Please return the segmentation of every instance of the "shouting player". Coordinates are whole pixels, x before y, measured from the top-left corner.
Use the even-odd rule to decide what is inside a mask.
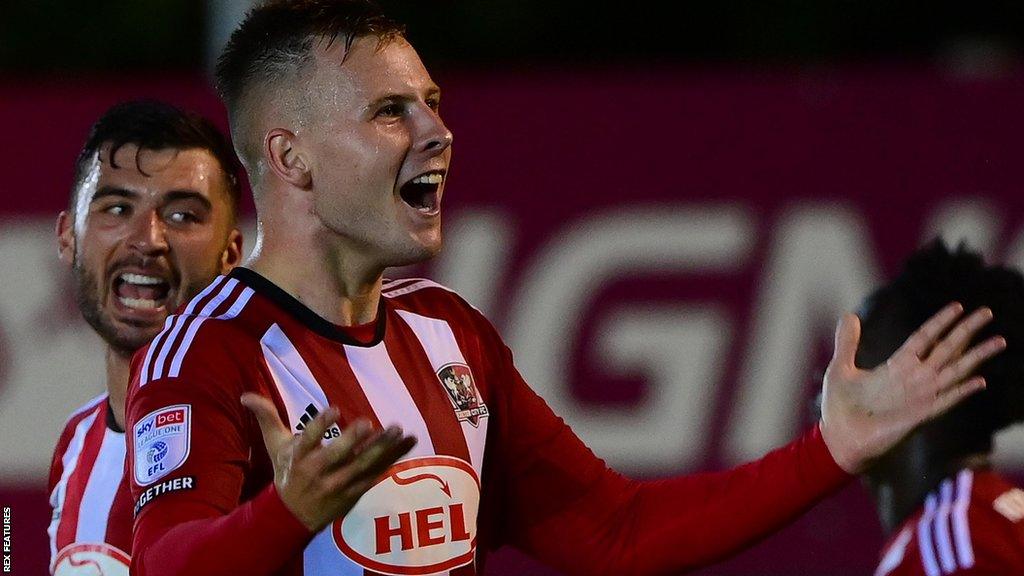
[[[952,304],[926,323],[884,367],[867,373],[853,366],[859,327],[853,315],[841,323],[820,426],[761,460],[728,472],[643,483],[623,478],[598,459],[523,381],[497,331],[479,312],[446,288],[425,280],[383,281],[384,269],[430,259],[441,247],[440,215],[451,155],[452,135],[439,116],[440,92],[399,27],[363,0],[269,2],[253,10],[233,35],[218,65],[218,79],[230,116],[234,143],[253,183],[260,235],[252,261],[210,285],[133,363],[129,408],[129,465],[136,510],[134,575],[190,574],[474,575],[482,572],[486,551],[508,543],[565,572],[588,575],[667,573],[708,563],[735,552],[780,527],[847,482],[867,459],[883,452],[917,424],[984,386],[970,371],[1003,346],[998,337],[966,350],[964,344],[991,316],[983,309],[955,324],[963,309]]]
[[[998,266],[986,267],[980,257],[961,248],[952,253],[938,241],[913,255],[900,276],[867,299],[862,310],[864,342],[857,353],[858,365],[873,366],[883,363],[915,326],[951,300],[962,302],[967,308],[986,306],[993,310],[996,319],[985,331],[1006,335],[1008,350],[979,369],[988,384],[987,389],[919,428],[885,454],[862,476],[874,497],[884,529],[891,536],[875,576],[1007,575],[1024,573],[1024,493],[989,468],[994,432],[1024,419],[1024,279],[1019,272]]]
[[[235,222],[239,192],[237,160],[224,136],[206,120],[162,103],[142,101],[119,104],[110,109],[94,124],[77,161],[69,208],[58,216],[57,231],[60,258],[73,272],[79,309],[88,323],[106,343],[106,391],[77,411],[68,420],[52,460],[49,488],[53,517],[50,526],[51,570],[58,574],[73,574],[76,566],[99,566],[105,575],[127,574],[131,542],[131,497],[123,480],[125,455],[124,414],[131,355],[158,334],[169,315],[217,276],[239,263],[242,239]]]

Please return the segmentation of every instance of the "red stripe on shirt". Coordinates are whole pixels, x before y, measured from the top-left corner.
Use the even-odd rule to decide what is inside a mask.
[[[436,454],[457,457],[470,464],[469,451],[461,425],[455,414],[455,410],[417,337],[397,313],[389,310],[388,329],[383,342],[395,367],[406,386],[417,408],[424,418]],[[442,419],[436,415],[446,415]]]
[[[106,428],[106,420],[105,415],[106,403],[101,403],[93,413],[97,415],[84,438],[83,447],[75,469],[68,480],[65,492],[67,496],[63,507],[61,519],[57,531],[56,546],[58,550],[75,541],[80,510],[81,500],[90,477],[101,447]]]

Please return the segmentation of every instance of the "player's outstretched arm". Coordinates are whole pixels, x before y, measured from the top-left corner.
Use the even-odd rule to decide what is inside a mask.
[[[502,449],[489,453],[486,474],[500,487],[489,494],[489,504],[503,521],[492,529],[499,533],[498,543],[510,543],[569,574],[668,574],[708,565],[745,549],[794,520],[821,499],[841,488],[866,461],[889,447],[920,422],[943,411],[984,384],[969,374],[1005,345],[998,337],[968,349],[970,341],[991,316],[983,309],[960,321],[963,310],[955,304],[927,322],[881,370],[858,371],[853,360],[858,340],[856,318],[844,317],[839,330],[838,347],[826,381],[826,403],[824,420],[795,441],[751,462],[727,471],[691,474],[655,481],[630,481],[606,467],[522,380],[507,349],[490,380],[503,382],[491,401],[494,414],[515,414],[516,418],[494,419],[491,430]],[[491,332],[492,346],[503,346],[498,335]],[[830,443],[822,435],[827,427]]]
[[[274,466],[275,487],[286,507],[312,532],[317,532],[336,519],[345,515],[386,470],[415,445],[415,437],[404,436],[400,428],[390,427],[383,431],[374,432],[369,421],[360,418],[349,425],[338,438],[327,444],[321,442],[324,432],[338,421],[339,413],[336,407],[328,407],[306,426],[301,434],[293,435],[281,420],[271,400],[248,392],[242,396],[242,402],[255,416],[260,427],[268,454]]]
[[[873,370],[858,370],[854,361],[860,334],[859,318],[852,314],[845,315],[837,328],[835,350],[824,380],[821,428],[823,438],[837,464],[851,474],[858,473],[869,460],[884,453],[918,425],[944,412],[971,394],[985,388],[984,378],[971,375],[979,365],[1006,347],[1003,337],[994,336],[968,349],[971,339],[993,318],[989,308],[980,308],[961,320],[963,307],[953,302],[922,325],[885,363]]]

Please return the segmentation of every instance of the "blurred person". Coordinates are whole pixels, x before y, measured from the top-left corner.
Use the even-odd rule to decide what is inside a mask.
[[[234,144],[249,174],[258,213],[259,235],[252,260],[212,283],[174,322],[133,359],[128,405],[130,479],[137,509],[132,572],[140,576],[180,574],[482,574],[486,550],[511,544],[572,575],[672,573],[716,561],[749,545],[784,525],[837,488],[916,425],[985,385],[970,372],[1004,345],[997,336],[967,350],[965,342],[991,318],[985,308],[965,317],[955,303],[938,312],[880,369],[860,372],[853,364],[859,335],[856,317],[848,314],[840,323],[820,424],[761,460],[729,471],[645,482],[623,478],[598,459],[525,383],[495,328],[459,295],[426,279],[382,280],[384,269],[426,260],[441,248],[440,211],[451,155],[452,135],[439,116],[440,93],[399,26],[366,1],[269,2],[253,10],[234,33],[218,65],[218,82],[230,116]]]
[[[60,260],[71,269],[75,282],[78,308],[87,322],[106,343],[106,391],[73,413],[66,423],[53,457],[48,488],[53,515],[49,530],[52,572],[61,575],[96,569],[107,576],[128,573],[133,515],[128,487],[124,480],[125,444],[125,403],[131,355],[159,333],[171,313],[215,278],[240,262],[242,239],[236,225],[239,194],[238,163],[226,138],[207,120],[155,101],[133,101],[112,106],[93,126],[76,163],[74,181],[68,209],[59,214],[56,229]]]
[[[989,307],[996,318],[978,337],[995,332],[1006,336],[1008,349],[978,370],[986,378],[987,388],[939,417],[919,427],[884,454],[861,477],[873,495],[884,530],[889,535],[876,576],[1005,575],[1024,573],[1024,493],[992,469],[993,434],[1024,419],[1024,286],[1024,279],[1018,271],[999,266],[986,266],[980,256],[962,247],[954,251],[937,241],[913,254],[897,278],[874,293],[863,303],[860,314],[864,341],[857,354],[857,365],[868,367],[880,365],[919,324],[950,300],[960,301],[968,309]]]

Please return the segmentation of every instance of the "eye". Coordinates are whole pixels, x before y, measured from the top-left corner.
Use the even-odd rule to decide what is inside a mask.
[[[127,216],[130,212],[130,206],[127,204],[120,203],[118,204],[114,204],[104,207],[101,211],[106,214],[109,214],[115,216]]]
[[[426,101],[427,106],[436,113],[439,109],[440,103],[440,98],[428,98]]]
[[[172,223],[178,224],[195,223],[200,221],[197,215],[187,211],[173,211],[167,216],[167,220]]]
[[[391,103],[385,105],[378,110],[376,116],[381,117],[399,117],[403,115],[405,111],[404,106],[398,103]]]

